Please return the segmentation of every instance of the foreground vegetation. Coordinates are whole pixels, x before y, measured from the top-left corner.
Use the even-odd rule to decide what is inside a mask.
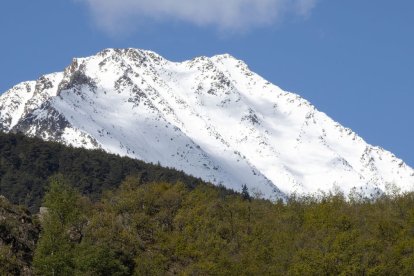
[[[98,203],[92,203],[78,193],[61,178],[54,178],[44,202],[49,211],[42,219],[43,230],[35,252],[34,267],[38,275],[170,275],[174,274],[193,275],[409,275],[414,271],[414,194],[384,196],[373,202],[357,197],[345,202],[343,195],[328,195],[323,198],[292,198],[285,204],[250,198],[248,194],[232,194],[223,189],[206,185],[191,188],[181,183],[174,184],[161,182],[142,185],[136,178],[127,178],[116,191],[107,192]]]
[[[411,275],[414,270],[414,193],[400,195],[397,190],[390,189],[389,194],[374,201],[367,200],[355,192],[346,199],[340,194],[331,194],[319,197],[292,197],[285,202],[272,202],[251,198],[247,190],[240,194],[206,183],[175,170],[97,151],[72,148],[19,135],[0,133],[0,193],[17,206],[0,196],[0,275],[132,275],[370,275]],[[26,208],[37,214],[42,204],[48,210],[32,217]]]

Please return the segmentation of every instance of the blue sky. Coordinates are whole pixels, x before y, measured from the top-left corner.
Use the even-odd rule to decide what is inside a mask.
[[[228,53],[246,62],[252,70],[286,90],[298,93],[335,120],[355,131],[371,144],[382,146],[414,166],[414,129],[412,121],[414,117],[414,0],[367,0],[249,0],[201,0],[197,6],[190,0],[35,0],[0,1],[0,54],[0,93],[21,81],[36,79],[43,74],[63,70],[70,62],[72,58],[91,55],[105,48],[114,47],[119,48],[130,47],[154,50],[170,60],[180,61],[201,55],[211,56],[215,54]]]

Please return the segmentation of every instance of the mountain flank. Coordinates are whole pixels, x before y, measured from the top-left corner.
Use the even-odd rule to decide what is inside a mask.
[[[370,145],[350,129],[340,125],[297,94],[284,91],[251,71],[245,63],[227,54],[210,57],[199,57],[183,62],[172,62],[152,51],[129,49],[106,49],[93,56],[75,59],[61,72],[45,75],[34,81],[22,82],[0,96],[0,130],[38,137],[44,140],[90,149],[98,149],[179,170],[205,181],[240,191],[244,186],[268,199],[286,198],[290,194],[310,194],[338,189],[347,194],[353,190],[363,193],[367,196],[374,197],[384,192],[387,185],[396,185],[403,191],[412,191],[414,186],[414,171],[401,160],[389,152],[379,147]]]

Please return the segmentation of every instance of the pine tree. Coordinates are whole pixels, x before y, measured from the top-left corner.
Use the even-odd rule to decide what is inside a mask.
[[[242,187],[242,196],[243,200],[248,200],[250,201],[251,199],[248,189],[245,183]]]

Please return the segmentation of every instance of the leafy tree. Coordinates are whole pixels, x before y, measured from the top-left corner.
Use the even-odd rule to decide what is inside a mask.
[[[50,179],[50,186],[44,200],[44,206],[48,209],[41,217],[42,230],[35,254],[34,259],[34,266],[37,274],[46,275],[73,275],[75,266],[74,259],[74,251],[75,245],[81,241],[83,228],[87,224],[84,216],[86,209],[82,208],[83,201],[78,192],[73,188],[59,175]]]
[[[78,246],[74,254],[75,275],[112,275],[117,276],[126,275],[130,275],[128,268],[124,265],[121,262],[117,257],[114,251],[107,245],[102,244],[98,246],[86,242]]]

